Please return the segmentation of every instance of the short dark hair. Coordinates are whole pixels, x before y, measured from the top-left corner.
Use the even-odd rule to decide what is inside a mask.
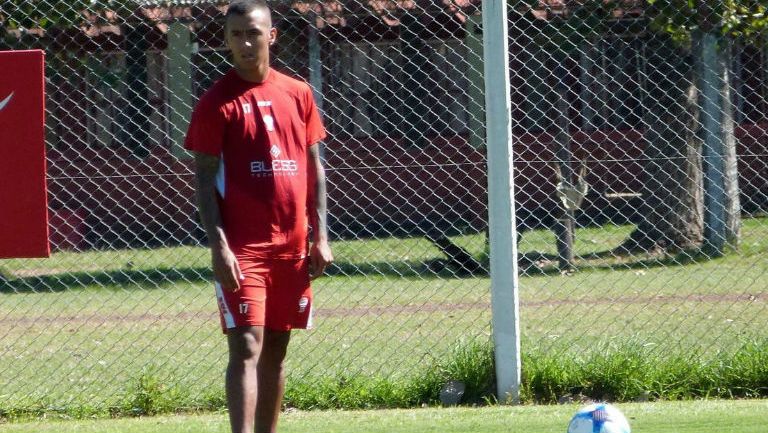
[[[265,0],[235,0],[231,1],[225,14],[225,18],[228,18],[233,15],[244,16],[249,14],[253,11],[260,8],[266,10],[271,15],[271,9]]]

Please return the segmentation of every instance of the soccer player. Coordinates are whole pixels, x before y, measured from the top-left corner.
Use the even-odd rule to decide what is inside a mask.
[[[309,86],[270,68],[268,51],[278,35],[271,22],[271,12],[264,0],[239,0],[231,3],[226,14],[225,37],[235,66],[202,96],[193,113],[185,143],[195,156],[196,191],[200,216],[208,237],[222,326],[228,340],[229,356],[225,384],[232,433],[275,432],[285,384],[283,363],[292,329],[304,329],[311,326],[312,302],[310,280],[320,276],[333,258],[327,237],[325,174],[319,155],[319,143],[326,135]],[[312,233],[311,248],[308,234],[310,225]]]

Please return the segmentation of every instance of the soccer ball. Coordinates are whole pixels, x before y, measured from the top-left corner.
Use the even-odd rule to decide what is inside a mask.
[[[630,433],[630,427],[627,420],[619,409],[607,403],[596,403],[581,408],[572,418],[568,427],[567,433]]]

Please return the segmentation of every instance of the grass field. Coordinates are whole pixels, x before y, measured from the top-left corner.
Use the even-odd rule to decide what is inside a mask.
[[[537,406],[462,408],[430,408],[406,410],[357,411],[327,411],[295,412],[284,414],[279,427],[283,433],[303,432],[324,433],[427,433],[565,433],[570,416],[578,409],[575,405]],[[768,431],[768,401],[762,400],[712,401],[662,402],[618,405],[627,417],[634,433],[764,433]],[[80,421],[56,421],[0,425],[0,431],[8,433],[138,433],[222,433],[228,432],[228,422],[225,414],[150,417],[135,419]]]
[[[219,330],[209,278],[207,251],[203,248],[179,247],[150,250],[100,251],[81,253],[58,253],[46,260],[12,260],[2,262],[0,285],[0,408],[40,406],[54,410],[78,405],[113,404],[148,377],[166,387],[173,386],[200,398],[220,394],[226,347]],[[525,233],[519,249],[527,257],[537,257],[520,278],[522,349],[567,354],[582,353],[598,342],[633,343],[654,349],[653,355],[695,351],[705,354],[736,349],[746,339],[768,337],[768,220],[762,219],[745,220],[741,250],[716,260],[696,260],[683,256],[655,256],[615,257],[597,254],[617,246],[633,228],[629,226],[579,229],[577,235],[578,272],[560,276],[548,259],[554,252],[554,238],[548,230]],[[490,338],[490,281],[487,276],[457,277],[448,269],[440,269],[440,251],[424,238],[335,242],[334,249],[338,264],[332,275],[316,282],[317,313],[316,330],[295,333],[288,366],[293,382],[325,377],[379,376],[397,379],[419,373],[450,353],[461,342]],[[483,235],[468,235],[453,239],[479,258],[486,252]]]

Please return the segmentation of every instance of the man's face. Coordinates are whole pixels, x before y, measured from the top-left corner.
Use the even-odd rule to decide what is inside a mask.
[[[232,53],[235,67],[245,70],[249,70],[269,61],[269,47],[275,40],[277,31],[272,26],[269,12],[261,8],[257,8],[245,15],[233,15],[228,18],[226,26],[226,44]]]

